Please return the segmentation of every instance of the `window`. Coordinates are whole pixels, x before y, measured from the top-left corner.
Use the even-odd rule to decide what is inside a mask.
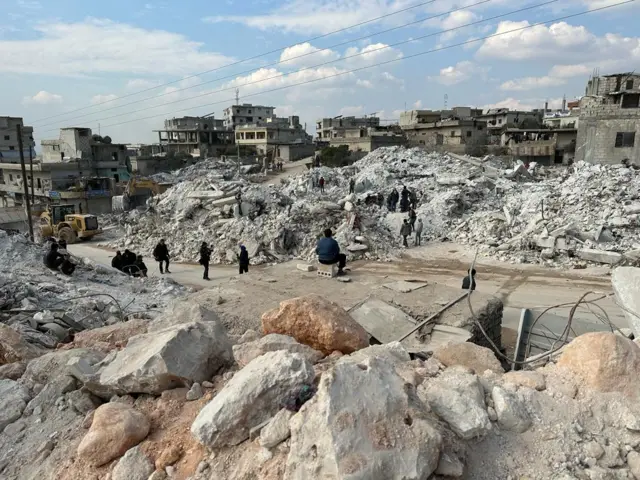
[[[251,108],[250,110],[249,108],[248,113],[251,114],[252,112]]]
[[[53,150],[54,151],[58,151],[60,150],[60,146],[58,145],[54,145],[52,146]]]
[[[13,181],[13,175],[11,174],[9,174],[9,180],[12,181]]]
[[[4,140],[10,140],[10,135],[5,135],[4,138]]]
[[[15,146],[9,146],[9,150],[13,150],[11,151],[15,150]]]
[[[39,178],[36,179],[37,184],[37,188],[39,189],[43,188],[42,187],[41,179]]]
[[[498,124],[502,124],[502,119],[498,119]]]
[[[633,85],[634,81],[631,79],[626,81],[626,88],[627,90],[631,90],[633,89]]]
[[[635,132],[617,132],[615,142],[615,147],[618,148],[633,147],[635,143]]]
[[[639,108],[640,106],[640,94],[624,94],[622,97],[621,108]]]
[[[478,131],[482,131],[483,128],[482,125],[477,125],[476,128]]]

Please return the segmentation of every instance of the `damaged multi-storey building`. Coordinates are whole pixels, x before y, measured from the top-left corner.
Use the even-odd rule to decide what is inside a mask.
[[[580,112],[576,151],[576,160],[583,160],[590,163],[604,163],[613,164],[625,161],[640,163],[640,74],[630,73],[620,73],[612,75],[594,76],[588,82],[584,96],[580,101]]]
[[[318,145],[337,147],[347,146],[350,151],[365,154],[384,146],[400,146],[406,143],[405,137],[400,129],[394,126],[381,126],[379,117],[373,116],[357,117],[351,116],[345,117],[339,116],[332,118],[324,118],[317,121],[316,128]]]
[[[23,156],[28,161],[31,156],[35,156],[34,150],[35,146],[33,135],[33,127],[25,126],[21,117],[16,117],[0,116],[0,161],[8,163],[16,162],[20,162],[20,151],[17,130],[17,126],[21,125],[22,134]]]
[[[216,120],[213,115],[199,117],[186,117],[167,119],[164,123],[164,129],[155,131],[158,135],[160,152],[170,156],[181,154],[199,158],[204,158],[222,155],[228,152],[233,142],[233,132],[226,128],[223,120]]]

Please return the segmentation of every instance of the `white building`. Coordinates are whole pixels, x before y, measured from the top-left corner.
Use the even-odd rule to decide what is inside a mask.
[[[264,106],[248,104],[230,106],[224,110],[224,126],[226,129],[233,130],[238,126],[250,124],[259,124],[265,122],[274,116],[275,107]]]
[[[24,157],[28,162],[31,148],[32,157],[35,157],[35,143],[33,137],[33,127],[24,126],[22,117],[14,117],[2,116],[0,120],[0,162],[9,163],[20,163],[20,155],[17,131],[17,125],[22,125],[22,137]]]

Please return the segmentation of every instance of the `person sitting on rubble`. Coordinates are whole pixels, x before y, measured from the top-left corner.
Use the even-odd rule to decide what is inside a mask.
[[[131,275],[135,269],[135,264],[137,257],[135,253],[130,251],[129,249],[125,249],[124,253],[122,257],[122,266],[121,270],[126,274]]]
[[[61,238],[58,242],[58,250],[60,254],[64,256],[68,255],[67,244],[66,240],[62,239]]]
[[[111,262],[112,269],[113,268],[122,271],[123,267],[124,258],[121,252],[117,251]]]
[[[210,256],[212,252],[207,243],[206,242],[202,242],[199,252],[200,258],[198,263],[204,267],[203,280],[210,280],[208,275],[209,271]]]
[[[476,283],[475,279],[476,271],[475,269],[468,271],[466,276],[463,278],[462,287],[463,290],[472,290],[472,291],[476,289]]]
[[[138,277],[142,277],[146,278],[147,276],[148,269],[146,265],[143,260],[143,256],[139,254],[136,258],[135,267],[133,276]]]
[[[63,262],[60,267],[60,271],[64,274],[69,276],[72,275],[75,270],[76,266],[75,264],[71,262],[70,257],[70,255],[66,254],[68,255],[64,255],[64,259]]]
[[[44,258],[44,265],[53,270],[58,270],[63,263],[65,259],[63,255],[59,253],[59,247],[57,243],[51,243],[49,251]]]
[[[247,250],[245,246],[244,245],[240,245],[240,253],[238,257],[239,259],[239,274],[241,275],[245,273],[248,273],[249,263],[249,255]]]
[[[341,253],[340,252],[340,248],[336,240],[332,237],[332,233],[331,229],[326,229],[324,232],[324,237],[319,240],[317,244],[316,253],[318,256],[318,263],[325,265],[331,265],[338,264],[338,275],[341,276],[345,274],[344,270],[346,266],[346,255]]]
[[[409,247],[407,240],[407,237],[411,235],[411,227],[409,223],[408,219],[404,219],[403,222],[402,226],[400,230],[400,235],[402,236],[403,240],[403,246],[407,248]]]

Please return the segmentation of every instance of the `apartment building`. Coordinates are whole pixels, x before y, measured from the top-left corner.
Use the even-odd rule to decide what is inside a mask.
[[[234,131],[239,126],[250,124],[258,124],[266,121],[274,116],[275,107],[249,104],[244,104],[240,105],[236,105],[226,108],[223,113],[223,124],[225,129]]]
[[[274,158],[280,158],[286,161],[293,161],[312,156],[315,150],[312,138],[305,130],[301,124],[298,115],[285,118],[272,117],[262,122],[243,125],[238,125],[235,130],[235,142],[241,146],[250,147],[260,156],[270,156]]]
[[[23,119],[19,117],[0,116],[0,162],[20,162],[20,153],[17,130],[17,125],[22,126],[22,138],[24,158],[28,161],[31,156],[35,157],[35,143],[33,137],[33,127],[28,126],[24,126]]]
[[[223,120],[217,120],[212,116],[204,117],[186,117],[167,119],[164,123],[164,129],[153,131],[157,133],[161,152],[169,155],[182,153],[201,158],[215,157],[224,154],[233,143],[233,132],[225,128]]]
[[[333,118],[324,118],[316,122],[316,132],[317,140],[321,142],[330,142],[332,138],[345,137],[345,130],[351,130],[365,129],[372,127],[380,127],[380,118],[373,116],[358,117],[352,116],[338,116]]]

